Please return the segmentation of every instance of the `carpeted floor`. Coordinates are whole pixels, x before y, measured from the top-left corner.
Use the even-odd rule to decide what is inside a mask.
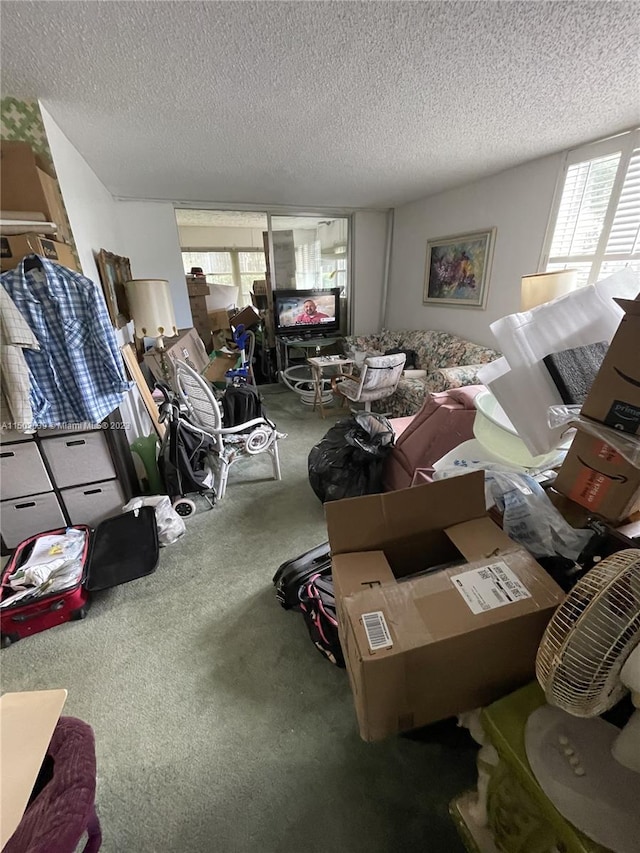
[[[190,519],[186,537],[162,551],[156,574],[96,596],[88,618],[26,639],[1,652],[3,691],[67,687],[69,695],[64,712],[89,722],[95,730],[98,762],[98,808],[104,833],[103,853],[250,853],[295,853],[334,850],[344,853],[390,853],[394,851],[457,853],[463,849],[447,811],[450,798],[475,783],[475,749],[466,733],[448,724],[433,727],[414,737],[397,737],[379,744],[366,744],[358,737],[346,673],[325,661],[310,642],[300,615],[282,610],[274,599],[271,577],[279,564],[327,538],[322,507],[307,483],[307,453],[331,425],[335,413],[323,420],[302,407],[292,393],[275,386],[265,390],[268,412],[290,436],[281,445],[283,482],[270,481],[270,463],[266,458],[233,468],[226,498],[215,509]]]

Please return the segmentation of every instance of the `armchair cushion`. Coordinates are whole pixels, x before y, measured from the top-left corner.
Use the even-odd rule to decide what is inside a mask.
[[[434,463],[459,444],[473,437],[473,425],[475,414],[474,398],[483,387],[478,385],[441,392],[428,394],[419,412],[411,418],[395,419],[391,421],[396,437],[396,443],[384,465],[384,484],[387,491],[410,487],[417,469],[430,470]]]

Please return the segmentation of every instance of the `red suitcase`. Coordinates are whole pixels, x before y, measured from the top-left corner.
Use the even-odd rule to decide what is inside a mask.
[[[8,605],[0,609],[0,641],[3,649],[22,638],[72,620],[84,618],[89,610],[91,593],[112,587],[149,574],[157,568],[159,547],[155,514],[152,507],[141,508],[103,521],[94,531],[83,525],[75,525],[76,529],[84,530],[88,533],[82,554],[83,570],[80,582],[72,588],[36,598],[21,604]],[[0,584],[0,600],[3,601],[11,594],[7,579],[29,556],[36,541],[44,535],[64,534],[66,527],[34,535],[18,545],[3,572]]]

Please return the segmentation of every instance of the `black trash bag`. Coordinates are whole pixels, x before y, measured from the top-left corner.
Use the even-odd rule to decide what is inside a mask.
[[[323,502],[381,492],[383,465],[394,444],[394,433],[390,421],[382,415],[369,412],[359,412],[351,417],[338,421],[311,450],[308,459],[309,481],[317,497]]]

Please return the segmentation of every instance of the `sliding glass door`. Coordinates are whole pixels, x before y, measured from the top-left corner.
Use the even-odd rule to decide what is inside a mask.
[[[340,288],[340,329],[344,335],[349,332],[349,313],[348,309],[350,293],[349,258],[350,216],[316,215],[312,216],[270,215],[272,282],[273,289],[324,290]]]

